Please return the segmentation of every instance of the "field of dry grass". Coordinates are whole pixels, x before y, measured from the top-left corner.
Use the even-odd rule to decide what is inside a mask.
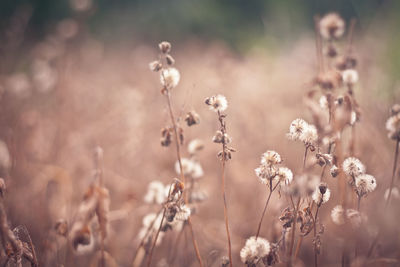
[[[389,139],[385,124],[393,104],[400,99],[398,91],[390,101],[378,93],[387,78],[380,68],[380,56],[386,49],[369,35],[353,37],[352,55],[356,56],[359,80],[353,87],[351,97],[345,84],[326,90],[321,83],[315,84],[315,77],[319,76],[314,35],[305,35],[292,45],[273,53],[260,48],[239,55],[222,43],[194,40],[172,45],[172,53],[180,74],[179,85],[167,89],[177,124],[183,129],[184,141],[180,146],[181,158],[190,158],[187,146],[191,140],[202,139],[205,149],[195,153],[195,162],[201,164],[203,174],[193,178],[186,172],[185,188],[167,199],[152,204],[145,201],[149,184],[157,180],[168,186],[177,178],[182,182],[182,177],[176,169],[177,160],[174,134],[171,130],[172,144],[166,147],[160,144],[161,128],[173,126],[159,72],[150,72],[149,63],[159,55],[158,44],[143,44],[107,46],[81,32],[73,36],[75,24],[65,24],[42,41],[22,50],[23,60],[10,53],[0,75],[0,175],[3,179],[1,209],[2,263],[15,266],[70,266],[147,266],[152,250],[152,266],[199,266],[193,245],[193,231],[203,266],[225,266],[221,259],[228,256],[228,249],[221,189],[221,161],[216,157],[222,146],[211,139],[219,128],[218,115],[203,103],[208,96],[223,94],[229,103],[223,119],[235,150],[225,167],[225,191],[231,238],[233,267],[243,265],[242,249],[248,238],[255,235],[269,190],[268,185],[262,184],[254,171],[260,164],[260,155],[269,150],[277,151],[293,174],[293,184],[304,178],[303,190],[315,176],[320,177],[323,167],[317,165],[317,152],[332,154],[323,177],[331,193],[329,201],[325,204],[313,202],[311,196],[299,195],[282,185],[273,193],[261,226],[260,236],[271,244],[279,242],[275,266],[313,266],[315,259],[315,228],[324,228],[318,258],[318,266],[395,266],[399,264],[400,232],[398,228],[400,194],[396,186],[387,207],[384,195],[390,186],[396,141]],[[140,245],[143,230],[142,221],[147,214],[162,212],[174,201],[191,209],[190,221],[183,219],[183,225],[164,232],[160,243],[151,248],[158,229],[150,233],[150,242]],[[366,173],[375,176],[377,188],[363,197],[357,213],[356,187],[342,170],[336,179],[328,173],[333,164],[341,168],[343,160],[351,156],[360,159],[366,167]],[[314,125],[316,116],[320,116],[325,126],[318,130],[319,138],[306,145],[308,156],[303,167],[305,144],[287,138],[292,121],[299,117]],[[340,121],[349,108],[340,106],[357,99],[362,114],[352,127]],[[356,222],[346,217],[343,224],[336,225],[331,218],[331,209],[340,204],[355,211]],[[319,219],[304,238],[300,237],[299,210],[306,217],[306,207],[311,207],[311,216]],[[332,92],[335,118],[328,123],[328,110],[319,108],[319,96]],[[187,127],[185,120],[187,111],[196,111],[200,117],[200,124]],[[284,228],[283,212],[288,206],[292,214],[290,227]],[[322,136],[330,136],[335,149],[328,153]],[[247,262],[247,266],[264,266],[260,255],[253,263]],[[348,41],[344,38],[338,45],[338,51],[344,52]],[[199,199],[195,202],[184,198],[195,193]],[[22,265],[18,263],[18,248],[22,249]],[[297,227],[292,245],[292,229]],[[310,97],[310,90],[315,90],[316,97]],[[298,256],[292,255],[299,244]],[[355,106],[351,104],[349,113],[355,111]],[[15,230],[15,234],[8,233],[8,227]],[[325,61],[327,68],[332,68],[330,62]],[[393,180],[398,183],[397,171]],[[321,206],[316,216],[316,206]]]

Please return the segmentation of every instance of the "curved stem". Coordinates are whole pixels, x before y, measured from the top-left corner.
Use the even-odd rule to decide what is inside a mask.
[[[264,208],[264,210],[263,210],[261,218],[259,222],[257,231],[256,235],[256,239],[258,238],[260,231],[263,219],[266,212],[267,208],[268,205],[272,194],[275,189],[276,189],[280,182],[279,182],[273,187],[275,188],[270,189],[270,191],[266,202]]]
[[[320,206],[321,205],[317,205],[317,208],[314,221],[314,243],[316,240],[315,241],[316,236],[316,228],[317,218]],[[318,257],[316,248],[316,244],[314,244],[314,263],[315,267],[318,267]]]

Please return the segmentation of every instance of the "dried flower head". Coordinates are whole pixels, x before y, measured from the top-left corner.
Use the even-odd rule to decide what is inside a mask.
[[[248,239],[247,240],[244,247],[240,250],[240,255],[242,262],[249,265],[253,264],[257,264],[258,261],[269,254],[270,250],[270,246],[269,242],[265,239],[259,237],[257,238],[253,236]]]
[[[165,41],[164,41],[160,43],[159,44],[159,48],[161,52],[165,54],[170,52],[171,50],[171,44],[169,42]]]
[[[204,174],[203,170],[199,162],[195,161],[194,159],[182,158],[181,161],[183,172],[185,176],[188,175],[192,177],[193,178],[199,178],[203,176]],[[179,161],[176,161],[175,166],[175,170],[177,174],[180,174],[180,170]]]
[[[322,89],[331,90],[338,87],[341,83],[342,81],[342,77],[341,73],[335,70],[331,70],[322,73],[319,75],[318,76],[316,80],[317,83]]]
[[[171,67],[172,68],[167,68],[162,70],[160,76],[160,80],[162,85],[167,88],[170,89],[171,89],[177,86],[180,80],[180,75],[179,71],[175,68]]]
[[[361,174],[365,173],[365,167],[358,158],[350,157],[344,160],[343,165],[342,167],[344,172],[349,176],[353,177],[354,178]]]
[[[187,113],[185,119],[186,122],[189,127],[193,125],[196,125],[200,123],[200,117],[195,111],[191,111]]]
[[[320,183],[316,188],[312,196],[312,198],[317,205],[320,205],[327,202],[329,200],[330,196],[330,191],[326,183]]]
[[[214,136],[213,135],[212,141],[216,143],[220,143],[227,144],[231,143],[232,140],[230,136],[226,133],[223,134],[222,131],[218,130]]]
[[[191,215],[191,211],[190,208],[185,205],[181,205],[178,210],[178,211],[175,216],[175,219],[180,221],[184,221],[188,220],[189,216]]]
[[[279,167],[276,175],[275,178],[277,180],[283,184],[286,185],[290,184],[293,179],[293,174],[291,170],[289,168],[285,167]]]
[[[261,164],[263,165],[270,166],[281,163],[282,161],[281,157],[277,152],[272,150],[269,150],[262,154],[261,159]]]
[[[313,125],[308,125],[303,133],[300,137],[300,139],[306,146],[310,146],[315,145],[318,139],[318,136],[316,127]]]
[[[300,138],[305,130],[308,126],[308,123],[302,119],[298,118],[291,122],[289,129],[289,133],[287,134],[288,138],[294,141],[300,140]]]
[[[228,106],[228,103],[225,96],[219,94],[217,95],[206,98],[205,102],[208,106],[209,105],[210,110],[212,110],[216,112],[222,112],[226,110]]]
[[[386,128],[388,131],[388,137],[391,139],[396,140],[400,139],[400,113],[398,113],[390,117],[389,118],[386,123]]]
[[[148,186],[148,190],[145,196],[144,195],[144,200],[146,203],[153,204],[153,203],[158,204],[163,204],[166,199],[166,188],[162,182],[158,181],[152,181]]]
[[[337,177],[337,174],[338,176],[340,170],[339,169],[336,165],[333,165],[330,170],[330,173],[333,178]]]
[[[357,83],[359,78],[358,76],[358,72],[356,70],[352,69],[347,69],[342,72],[342,77],[344,84],[349,85],[353,85]]]
[[[321,36],[327,40],[340,38],[344,33],[345,29],[345,23],[343,19],[336,13],[330,13],[321,18],[321,19],[319,23],[319,27]]]
[[[157,60],[155,61],[151,61],[153,62],[149,63],[149,67],[151,71],[157,72],[161,70],[162,68],[162,63]]]
[[[344,210],[342,206],[341,205],[337,205],[332,209],[331,214],[332,221],[337,225],[343,225],[345,222],[344,214]]]
[[[366,174],[362,174],[356,177],[355,178],[355,190],[359,197],[366,195],[371,192],[374,191],[377,185],[376,183],[376,179],[371,175]]]

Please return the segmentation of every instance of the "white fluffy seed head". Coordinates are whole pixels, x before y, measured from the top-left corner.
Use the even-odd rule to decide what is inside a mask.
[[[179,71],[175,68],[174,68],[170,67],[172,68],[167,68],[162,70],[160,74],[160,80],[162,85],[169,89],[171,89],[177,86],[180,80],[180,75]]]
[[[202,140],[198,139],[193,139],[188,145],[188,151],[191,155],[195,154],[199,151],[201,151],[204,147],[204,142]]]
[[[329,189],[330,188],[327,188],[326,184],[320,183],[316,188],[312,196],[312,198],[317,205],[320,205],[325,203],[330,199],[330,195],[331,193]]]
[[[330,13],[321,18],[321,19],[319,23],[319,27],[321,36],[325,39],[327,39],[327,40],[340,38],[344,33],[345,29],[345,23],[343,19],[336,13]]]
[[[271,150],[269,150],[262,154],[261,159],[261,164],[263,165],[270,166],[281,163],[282,161],[281,157],[278,152]]]
[[[241,249],[240,253],[241,261],[246,264],[255,264],[262,258],[268,255],[270,251],[270,246],[269,242],[265,239],[260,237],[257,238],[253,236],[248,239],[247,240],[244,247]]]
[[[344,216],[344,210],[342,206],[341,205],[337,205],[332,209],[331,214],[332,221],[337,225],[343,225],[345,223]]]
[[[175,218],[180,221],[184,221],[188,220],[189,216],[191,215],[191,211],[190,208],[185,205],[182,205],[177,213],[176,212]]]
[[[144,198],[144,200],[146,203],[153,204],[161,204],[165,201],[166,197],[165,191],[165,187],[163,183],[159,181],[152,181],[148,186],[148,190]]]
[[[305,130],[308,126],[308,123],[302,119],[300,118],[298,118],[291,122],[289,129],[289,133],[287,134],[288,138],[294,141],[300,140],[300,138]]]
[[[220,94],[214,96],[212,96],[206,99],[205,103],[208,105],[209,105],[210,110],[217,112],[222,112],[226,110],[228,106],[228,103],[226,97]]]
[[[285,167],[279,167],[277,173],[276,177],[274,178],[277,179],[282,184],[286,185],[290,184],[293,179],[293,174],[291,170],[289,168]]]
[[[342,77],[344,84],[349,85],[353,85],[357,83],[359,79],[358,72],[356,70],[352,69],[347,69],[342,72]]]
[[[355,178],[355,183],[356,191],[359,196],[363,196],[375,190],[376,186],[377,186],[376,181],[376,179],[371,175],[366,174],[362,174],[356,177]]]
[[[353,177],[357,177],[357,176],[362,174],[365,173],[365,167],[359,159],[353,157],[349,157],[344,160],[343,165],[342,167],[344,172],[349,176]]]
[[[315,126],[313,125],[308,125],[305,129],[300,137],[300,140],[306,145],[313,145],[317,142],[318,138],[317,130]]]

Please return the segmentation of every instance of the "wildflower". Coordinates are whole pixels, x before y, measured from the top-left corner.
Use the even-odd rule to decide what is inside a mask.
[[[388,136],[391,139],[395,140],[400,139],[400,113],[398,113],[390,117],[389,118],[386,123],[386,129],[389,131]]]
[[[193,139],[188,145],[188,151],[190,155],[196,154],[196,153],[204,148],[204,144],[202,140],[198,139]]]
[[[288,138],[294,141],[300,140],[300,138],[305,130],[308,126],[308,123],[302,119],[298,118],[293,121],[292,122],[289,128],[289,133],[287,134]]]
[[[279,167],[275,178],[282,183],[287,185],[290,184],[293,179],[293,174],[291,170],[289,168],[285,167]]]
[[[232,140],[230,136],[226,133],[221,133],[223,132],[218,130],[214,136],[213,135],[212,141],[216,143],[220,143],[227,144],[231,143]]]
[[[212,110],[216,112],[222,112],[226,110],[228,106],[228,103],[225,96],[218,94],[219,95],[212,96],[208,98],[206,98],[205,102],[208,106],[209,105],[210,110]]]
[[[147,203],[152,204],[150,203],[163,204],[166,199],[165,187],[163,183],[159,181],[152,181],[148,186],[148,190],[144,198],[144,201]]]
[[[358,76],[358,72],[356,70],[352,69],[347,69],[342,72],[342,77],[344,84],[349,85],[353,85],[358,82],[359,77]]]
[[[336,13],[330,13],[326,15],[320,20],[319,25],[320,33],[322,37],[328,40],[333,39],[337,39],[341,37],[344,33],[345,29],[345,23],[343,19]]]
[[[318,138],[317,130],[315,126],[313,125],[308,125],[305,129],[300,137],[300,139],[306,146],[310,146],[315,144],[317,142]]]
[[[262,165],[254,170],[257,176],[263,184],[268,184],[270,179],[275,176],[275,169],[273,169],[270,167],[264,166],[266,165]]]
[[[191,111],[187,113],[185,119],[186,122],[189,127],[193,125],[199,124],[200,122],[200,118],[198,114],[194,111]]]
[[[180,80],[180,75],[179,71],[175,68],[166,68],[161,71],[160,78],[161,84],[165,87],[171,89],[177,86]]]
[[[241,259],[243,263],[248,264],[255,264],[261,259],[269,254],[270,250],[270,246],[269,242],[265,239],[260,237],[256,238],[254,236],[246,240],[245,246],[241,249],[240,254]]]
[[[330,170],[330,173],[333,178],[335,178],[339,173],[339,168],[335,165],[333,165]]]
[[[343,170],[347,175],[352,177],[354,178],[361,174],[365,172],[365,167],[358,158],[350,157],[346,159],[345,159],[342,166]]]
[[[268,166],[270,166],[281,163],[282,161],[281,156],[275,151],[269,150],[262,154],[261,159],[261,164]]]
[[[342,206],[341,205],[337,205],[332,209],[331,214],[332,221],[337,225],[343,225],[345,221],[344,220],[344,210]]]
[[[170,52],[171,50],[171,44],[168,42],[166,41],[162,41],[164,42],[159,43],[159,48],[162,53],[166,54]]]
[[[371,175],[366,174],[362,174],[356,177],[355,178],[355,189],[359,197],[361,197],[375,190],[377,184],[376,183],[376,179]]]
[[[149,67],[151,71],[157,72],[162,69],[162,63],[157,60],[155,61],[153,61],[149,63]]]
[[[330,196],[330,191],[326,184],[324,183],[320,183],[316,188],[312,196],[312,198],[317,205],[319,206],[324,203],[325,203],[329,200]]]

